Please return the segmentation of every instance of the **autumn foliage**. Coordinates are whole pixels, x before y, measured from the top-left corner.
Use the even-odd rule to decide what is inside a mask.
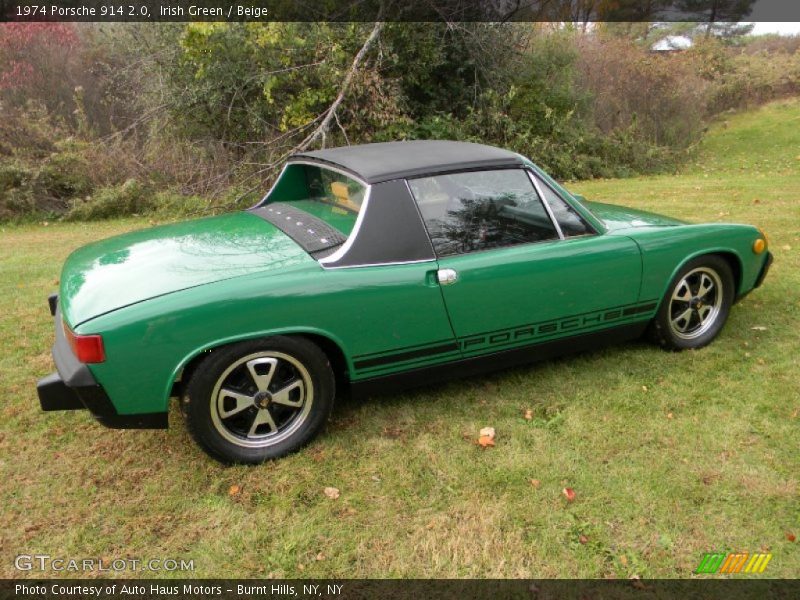
[[[69,23],[5,23],[0,28],[0,90],[32,90],[45,84],[47,78],[62,72],[65,65],[78,45],[79,40],[73,24]]]

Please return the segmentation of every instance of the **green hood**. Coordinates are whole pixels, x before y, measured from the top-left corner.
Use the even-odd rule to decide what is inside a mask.
[[[301,265],[315,265],[315,261],[291,239],[265,220],[246,212],[239,212],[208,218],[195,220],[136,231],[93,243],[78,249],[69,256],[62,271],[59,302],[65,319],[73,327],[100,315],[150,298],[217,281],[256,272],[284,270]]]
[[[644,227],[660,227],[680,225],[685,224],[685,222],[665,216],[622,206],[589,201],[583,201],[587,208],[604,223],[609,231],[631,228]]]

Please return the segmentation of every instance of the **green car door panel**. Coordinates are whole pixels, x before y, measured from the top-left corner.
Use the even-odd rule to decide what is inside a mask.
[[[293,399],[257,383],[276,374],[252,371],[251,387],[214,396],[208,386],[203,407],[222,406],[223,420],[233,409],[222,404],[237,398],[252,398],[251,409],[268,420],[272,401],[295,407],[315,400],[303,381],[333,382],[332,367],[344,371],[340,380],[366,390],[427,374],[480,372],[483,365],[501,366],[560,353],[603,340],[620,341],[669,324],[681,312],[670,312],[679,284],[696,265],[723,273],[726,306],[748,293],[761,284],[772,261],[763,233],[750,225],[700,224],[575,197],[527,159],[506,150],[459,142],[416,141],[374,144],[293,155],[265,198],[250,210],[141,230],[89,244],[70,254],[63,268],[58,299],[52,298],[51,313],[56,316],[56,373],[38,382],[39,398],[44,411],[86,407],[108,425],[137,427],[164,426],[172,392],[181,392],[204,363],[245,387],[252,354],[235,358],[236,349],[250,348],[262,366],[282,361],[291,372],[307,375],[295,385],[304,392]],[[685,301],[698,311],[709,304],[699,283]],[[305,365],[286,353],[294,348],[310,361]],[[80,354],[79,343],[94,343],[94,354]],[[251,430],[266,440],[265,421]],[[718,259],[693,260],[713,253],[725,259],[732,269]],[[332,406],[331,396],[319,399],[319,405]],[[708,342],[725,322],[721,316]],[[218,377],[209,366],[207,378]]]
[[[450,257],[440,259],[440,268],[455,270],[458,279],[454,284],[441,286],[453,328],[466,355],[493,351],[499,347],[528,344],[581,331],[603,328],[650,316],[646,313],[621,315],[612,319],[599,316],[605,311],[636,304],[639,298],[642,265],[638,245],[626,236],[587,236],[529,244]]]

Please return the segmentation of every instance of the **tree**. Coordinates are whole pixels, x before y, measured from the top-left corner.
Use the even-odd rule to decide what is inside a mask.
[[[724,37],[729,37],[749,33],[753,27],[737,23],[751,12],[755,0],[677,0],[675,4],[677,9],[683,13],[688,21],[698,21],[706,24],[704,37],[709,38],[713,33]]]

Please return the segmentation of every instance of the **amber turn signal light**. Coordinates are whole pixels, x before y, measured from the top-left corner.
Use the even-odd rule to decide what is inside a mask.
[[[753,243],[753,249],[754,253],[759,254],[763,252],[766,248],[766,243],[764,239],[760,238]]]

